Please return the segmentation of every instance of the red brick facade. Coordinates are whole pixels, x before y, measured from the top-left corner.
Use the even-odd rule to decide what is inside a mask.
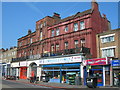
[[[76,48],[75,45],[76,42],[77,47],[81,47],[83,46],[89,48],[93,59],[97,57],[96,39],[96,35],[97,33],[101,33],[107,30],[109,30],[109,22],[105,16],[105,14],[103,17],[101,16],[98,8],[98,4],[96,2],[92,2],[92,8],[83,12],[79,12],[72,16],[62,19],[60,19],[60,15],[56,13],[54,13],[53,17],[47,16],[44,18],[36,22],[36,31],[32,33],[30,31],[28,32],[29,34],[25,36],[18,39],[18,46],[17,57],[22,57],[26,56],[35,55],[51,52],[56,52],[62,50]],[[51,35],[55,34],[54,35],[54,36]],[[66,47],[65,45],[66,42]]]

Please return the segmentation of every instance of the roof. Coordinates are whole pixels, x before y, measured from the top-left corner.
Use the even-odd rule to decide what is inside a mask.
[[[120,28],[116,28],[118,29],[109,30],[102,33],[96,34],[100,36],[112,33],[119,32],[120,32]]]
[[[73,19],[84,15],[92,13],[92,9],[88,9],[88,10],[81,12],[76,13],[76,14],[63,19],[62,19],[58,22],[53,25],[60,23]]]

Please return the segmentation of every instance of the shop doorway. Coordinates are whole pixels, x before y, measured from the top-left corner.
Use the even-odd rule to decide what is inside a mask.
[[[97,86],[103,86],[103,70],[101,69],[91,69],[90,72],[90,76],[95,77],[97,77]]]
[[[20,70],[20,79],[27,79],[27,67],[21,67]]]
[[[32,63],[30,64],[31,70],[30,68],[31,76],[32,77],[37,76],[37,64],[36,63]]]

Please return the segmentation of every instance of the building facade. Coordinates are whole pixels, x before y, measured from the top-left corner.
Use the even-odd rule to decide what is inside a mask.
[[[11,62],[13,58],[16,58],[17,52],[17,47],[12,47],[9,49],[1,49],[2,51],[1,50],[2,54],[1,53],[2,61],[2,70],[3,76],[6,75],[4,76],[9,75],[10,75],[12,71],[13,70],[9,68],[11,68]]]
[[[119,82],[120,83],[118,79],[120,71],[120,53],[119,55],[120,51],[120,46],[119,48],[120,44],[120,28],[117,29],[111,30],[110,30],[103,33],[97,34],[96,36],[97,40],[96,38],[97,42],[97,54],[98,56],[96,57],[101,58],[110,57],[112,58],[111,65],[110,67],[109,65],[109,69],[110,73],[108,73],[107,77],[106,77],[108,82],[109,82],[112,87],[112,85],[117,86],[119,86]],[[109,79],[111,80],[108,81],[108,79]]]
[[[12,67],[19,69],[19,75],[21,79],[26,79],[35,75],[40,78],[38,79],[42,81],[42,75],[47,73],[48,77],[50,75],[51,77],[50,82],[54,82],[54,80],[58,80],[55,82],[67,82],[67,77],[65,76],[72,74],[74,78],[77,73],[83,81],[83,67],[81,63],[86,59],[84,58],[96,58],[97,56],[96,38],[96,34],[104,32],[108,30],[110,30],[110,23],[107,19],[105,15],[102,16],[99,11],[99,7],[97,2],[92,2],[92,8],[88,10],[81,12],[76,13],[76,14],[66,18],[62,19],[61,19],[60,15],[56,13],[51,17],[52,16],[47,16],[44,18],[36,22],[36,30],[33,32],[30,31],[32,30],[28,30],[28,34],[18,39],[17,59],[16,57],[12,61]],[[59,79],[55,79],[57,75],[58,78],[59,76]],[[72,67],[73,64],[76,67]]]
[[[98,57],[97,55],[98,58],[111,57],[118,59],[120,59],[120,53],[119,55],[120,51],[120,46],[119,48],[120,44],[120,37],[119,39],[120,35],[120,28],[114,30],[112,30],[99,34],[97,34],[96,38],[97,36],[97,53]]]

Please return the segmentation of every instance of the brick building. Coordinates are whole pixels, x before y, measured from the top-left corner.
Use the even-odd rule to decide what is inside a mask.
[[[119,39],[120,35],[120,28],[112,30],[110,30],[106,32],[102,33],[96,35],[97,41],[97,57],[99,58],[110,57],[120,59],[120,53],[119,55],[120,51],[120,46],[119,48],[120,44],[120,37]]]
[[[32,72],[40,78],[45,71],[46,70],[48,74],[54,75],[51,73],[55,72],[53,73],[57,75],[61,78],[57,81],[61,82],[65,80],[66,79],[62,80],[62,77],[67,78],[62,75],[62,74],[67,75],[67,73],[63,70],[68,69],[67,72],[72,71],[70,72],[76,71],[73,73],[79,74],[83,79],[83,67],[81,64],[84,59],[84,57],[82,57],[82,54],[87,57],[92,58],[96,58],[97,56],[96,38],[96,34],[104,32],[110,29],[110,23],[107,19],[105,15],[101,16],[97,2],[92,2],[92,8],[82,12],[79,12],[74,15],[61,19],[60,14],[55,13],[51,18],[51,16],[47,16],[40,20],[36,22],[36,30],[33,32],[30,31],[32,30],[28,30],[28,34],[18,39],[18,41],[17,58],[13,59],[12,62],[12,67],[16,68],[20,71],[19,75],[21,79],[26,79],[29,77],[33,76]],[[49,81],[54,81],[53,78]],[[58,71],[54,71],[53,68],[57,70]],[[54,56],[56,57],[51,57]],[[59,69],[62,68],[61,70]]]
[[[67,49],[69,53],[75,53],[75,48],[78,47],[79,49],[83,46],[89,48],[90,48],[90,52],[92,56],[92,58],[96,58],[97,57],[96,40],[96,35],[97,33],[101,33],[107,30],[109,30],[109,23],[110,23],[107,19],[105,15],[101,16],[97,2],[92,2],[92,8],[88,10],[81,12],[76,13],[76,14],[66,18],[62,19],[61,18],[59,14],[55,13],[54,13],[53,17],[49,16],[47,16],[44,18],[36,22],[36,30],[35,32],[31,32],[31,30],[28,31],[28,35],[25,36],[18,39],[18,48],[17,55],[18,59],[20,57],[29,56],[38,57],[45,56],[46,54],[46,53],[54,55],[61,54],[66,54],[65,50]],[[70,50],[71,49],[73,50]]]

